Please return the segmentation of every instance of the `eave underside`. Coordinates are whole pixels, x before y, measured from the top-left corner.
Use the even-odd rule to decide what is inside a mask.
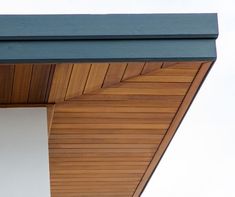
[[[48,113],[49,141],[51,184],[52,197],[93,196],[139,196],[146,185],[181,121],[212,63],[204,61],[176,62],[150,62],[143,62],[80,63],[48,64],[28,64],[0,65],[1,90],[0,95],[1,107],[28,106],[48,106]]]

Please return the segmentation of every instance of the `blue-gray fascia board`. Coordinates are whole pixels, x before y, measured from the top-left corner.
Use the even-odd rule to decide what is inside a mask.
[[[81,62],[126,61],[188,61],[192,60],[205,61],[203,60],[214,61],[216,58],[216,53],[215,40],[211,39],[193,39],[189,40],[117,40],[93,41],[28,41],[24,42],[18,41],[4,42],[0,44],[0,63],[32,63],[39,62],[37,63],[50,62],[54,63],[65,62]]]
[[[0,63],[47,63],[52,62],[56,63],[63,62],[128,61],[172,61],[209,60],[214,61],[216,58],[216,50],[215,41],[218,35],[217,14],[141,14],[127,15],[123,15],[22,15],[10,15],[0,16]]]
[[[178,39],[201,38],[217,38],[218,34],[217,15],[212,13],[210,14],[118,14],[96,15],[0,15],[0,40],[68,40],[115,39]]]

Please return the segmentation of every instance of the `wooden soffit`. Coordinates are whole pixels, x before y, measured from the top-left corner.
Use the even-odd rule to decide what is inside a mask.
[[[0,65],[0,100],[3,107],[32,106],[48,106],[48,114],[51,190],[53,197],[68,196],[139,196],[161,158],[201,84],[213,62],[191,61],[189,62],[123,62],[101,63],[27,64]]]

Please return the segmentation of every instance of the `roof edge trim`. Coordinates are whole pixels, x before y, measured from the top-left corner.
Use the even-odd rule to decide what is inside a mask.
[[[217,14],[213,13],[204,13],[200,14],[117,14],[95,15],[13,15],[0,15],[0,41],[29,40],[94,40],[145,39],[198,39],[207,38],[216,39],[218,36],[218,25]]]

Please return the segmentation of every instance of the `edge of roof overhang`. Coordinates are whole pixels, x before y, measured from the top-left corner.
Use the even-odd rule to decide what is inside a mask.
[[[205,60],[212,61],[216,59],[216,50],[215,41],[218,36],[218,29],[217,14],[119,14],[97,15],[0,15],[0,63],[13,63],[76,62],[123,61],[140,61],[144,60],[149,61],[174,61]]]

